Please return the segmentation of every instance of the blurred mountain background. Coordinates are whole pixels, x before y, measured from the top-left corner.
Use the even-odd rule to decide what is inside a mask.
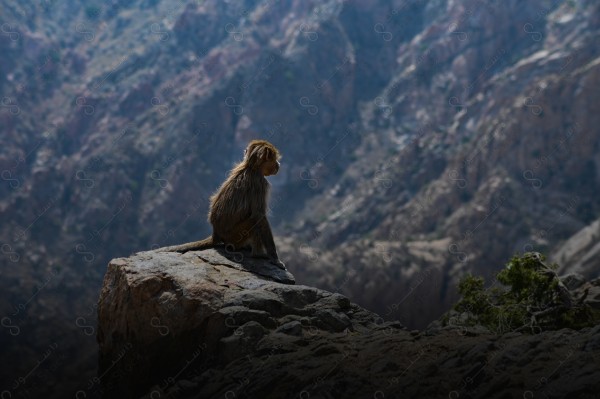
[[[456,281],[469,271],[491,278],[514,253],[534,250],[547,254],[566,273],[576,272],[590,278],[600,275],[600,203],[597,198],[600,181],[600,4],[592,0],[328,0],[132,1],[0,0],[0,291],[0,356],[3,360],[0,389],[5,397],[66,397],[95,384],[97,360],[96,327],[97,300],[108,260],[144,250],[203,238],[211,232],[206,219],[209,195],[218,187],[251,138],[266,138],[283,153],[281,172],[273,178],[269,213],[280,255],[299,283],[339,292],[387,319],[420,329],[446,311],[457,298]]]

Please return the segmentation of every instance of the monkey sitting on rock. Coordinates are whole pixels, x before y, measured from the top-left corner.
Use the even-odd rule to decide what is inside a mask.
[[[279,259],[272,233],[266,214],[270,185],[265,177],[277,174],[280,167],[280,152],[270,143],[263,140],[252,140],[244,151],[244,159],[232,169],[227,179],[210,199],[210,207],[208,215],[208,220],[213,228],[212,235],[200,241],[160,248],[156,251],[184,253],[188,251],[212,248],[223,243],[229,248],[237,250],[250,246],[252,250],[252,256],[269,258],[270,262],[285,270],[285,264]]]

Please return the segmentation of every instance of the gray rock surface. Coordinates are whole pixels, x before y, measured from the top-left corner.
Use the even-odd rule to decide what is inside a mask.
[[[588,278],[593,278],[598,276],[598,271],[600,267],[600,243],[598,239],[600,236],[600,218],[579,231],[561,245],[551,257],[558,262],[560,266],[560,271],[565,272],[573,272],[581,274]]]
[[[514,332],[498,336],[483,328],[453,328],[434,323],[424,331],[409,331],[398,322],[388,321],[352,303],[342,295],[302,285],[286,284],[278,281],[293,282],[293,277],[265,261],[243,259],[239,262],[228,259],[229,254],[216,250],[183,253],[144,252],[110,262],[98,305],[100,357],[99,383],[103,397],[150,398],[397,398],[403,397],[448,398],[568,397],[595,398],[600,388],[600,326],[577,331],[565,329],[530,335]],[[599,284],[587,281],[580,288],[595,289]]]

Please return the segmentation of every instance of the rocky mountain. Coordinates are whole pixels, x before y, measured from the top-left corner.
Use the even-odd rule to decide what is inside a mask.
[[[598,166],[597,103],[599,6],[594,1],[393,0],[258,0],[169,2],[158,0],[103,1],[0,1],[0,241],[0,321],[0,356],[15,367],[1,369],[1,387],[16,395],[59,397],[82,390],[96,374],[97,299],[108,260],[143,250],[202,238],[210,232],[205,217],[210,193],[220,184],[250,138],[270,139],[284,155],[281,172],[273,180],[270,215],[280,253],[298,282],[342,294],[388,320],[400,320],[405,326],[423,328],[456,301],[455,280],[468,271],[491,276],[513,252],[532,250],[551,253],[562,266],[596,278],[595,235],[575,235],[598,219]]]
[[[333,186],[306,202],[296,231],[304,240],[290,239],[291,268],[300,281],[314,281],[317,286],[333,290],[340,289],[363,305],[411,326],[424,326],[456,300],[455,284],[458,277],[470,270],[491,277],[501,265],[498,260],[531,250],[554,254],[564,267],[563,272],[588,254],[573,246],[567,257],[557,248],[598,217],[599,161],[595,86],[600,74],[597,42],[600,17],[598,5],[592,2],[465,2],[427,2],[422,15],[424,28],[410,40],[398,45],[394,75],[374,100],[360,104],[363,139],[355,152],[356,158]],[[598,262],[590,251],[585,272],[589,278],[598,276]],[[590,236],[586,248],[595,248],[597,237]]]
[[[89,395],[97,392],[108,398],[166,397],[191,398],[242,397],[251,398],[314,397],[360,397],[495,398],[540,396],[594,398],[600,386],[598,363],[600,352],[600,325],[578,331],[567,329],[535,333],[511,332],[498,336],[479,326],[458,328],[434,323],[424,331],[410,331],[397,322],[389,322],[351,302],[347,297],[304,285],[294,285],[292,276],[269,263],[238,257],[222,249],[185,253],[142,252],[131,257],[115,259],[109,264],[99,302],[100,377],[79,393]],[[600,278],[587,287],[590,298],[600,294]],[[598,298],[592,302],[598,308]]]

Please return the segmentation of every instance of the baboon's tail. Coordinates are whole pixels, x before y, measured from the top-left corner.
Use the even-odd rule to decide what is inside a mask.
[[[156,251],[161,252],[175,252],[184,253],[188,251],[196,250],[200,250],[207,249],[215,247],[215,243],[213,238],[214,237],[210,236],[202,240],[188,243],[184,244],[164,247],[156,249]]]

